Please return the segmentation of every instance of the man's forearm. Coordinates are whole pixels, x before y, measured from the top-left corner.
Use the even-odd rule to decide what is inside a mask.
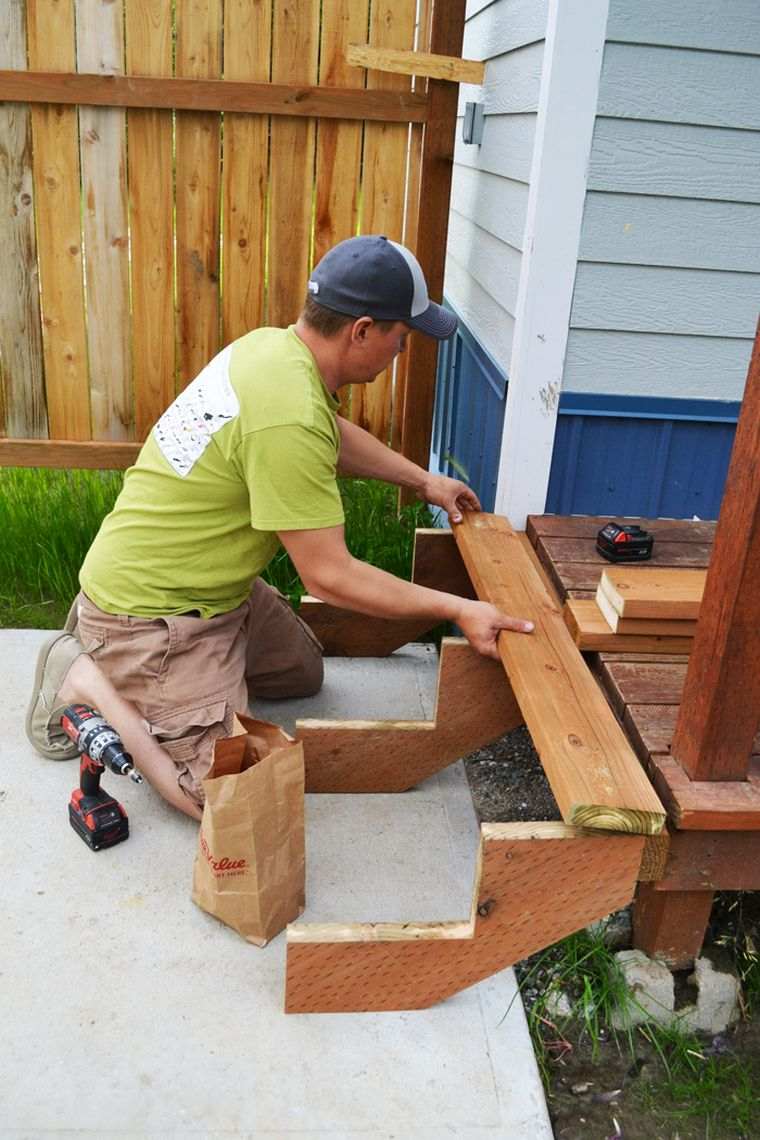
[[[337,417],[341,440],[338,469],[340,474],[366,478],[374,478],[400,486],[409,487],[422,494],[428,474],[425,470],[378,440],[368,432],[342,417]]]

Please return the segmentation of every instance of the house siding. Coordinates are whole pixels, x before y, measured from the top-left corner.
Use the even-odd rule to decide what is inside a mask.
[[[741,399],[760,302],[760,8],[747,0],[724,6],[712,0],[669,0],[668,4],[611,0],[562,390],[566,392],[737,401]]]

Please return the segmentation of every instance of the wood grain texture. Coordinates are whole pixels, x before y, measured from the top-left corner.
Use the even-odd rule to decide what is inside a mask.
[[[673,969],[682,969],[690,966],[701,950],[713,900],[712,891],[658,891],[655,883],[645,882],[638,885],[633,912],[633,945],[650,956],[663,961]]]
[[[131,109],[128,113],[128,176],[131,242],[131,282],[133,329],[133,364],[136,436],[142,440],[175,396],[175,376],[173,242],[173,183],[172,116],[170,111]],[[127,72],[133,75],[170,76],[172,71],[172,8],[159,0],[131,0],[125,9],[126,55]]]
[[[594,599],[568,599],[563,608],[563,617],[575,644],[583,652],[611,650],[640,652],[689,653],[693,640],[693,636],[676,636],[672,634],[642,633],[618,633],[612,630]]]
[[[295,734],[303,741],[306,772],[306,790],[310,792],[398,792],[407,790],[470,752],[523,723],[523,717],[498,662],[480,656],[462,639],[444,638],[442,642],[434,721],[338,721],[298,720]]]
[[[318,124],[316,167],[316,208],[314,246],[315,264],[332,246],[356,233],[359,188],[360,184],[363,125],[359,122],[323,121]],[[333,0],[332,4],[323,6],[321,31],[320,86],[364,88],[364,76],[346,62],[346,47],[353,39],[366,35],[369,6],[368,0]]]
[[[470,922],[405,925],[290,925],[287,932],[286,1012],[338,1012],[427,1008],[626,904],[633,893],[644,841],[640,836],[586,836],[558,823],[483,824]],[[552,905],[538,905],[537,900],[549,900]]]
[[[756,759],[751,767],[752,777],[733,781],[692,780],[677,761],[671,756],[652,755],[650,765],[653,784],[668,810],[669,817],[677,828],[692,831],[760,831],[760,764]]]
[[[630,662],[626,660],[614,661],[602,660],[598,667],[599,678],[617,715],[621,718],[627,705],[678,705],[681,700],[687,664],[666,662]]]
[[[175,127],[175,168],[177,335],[177,386],[182,388],[196,376],[219,349],[219,306],[220,142],[221,120],[216,112],[191,112],[177,117]],[[175,68],[177,76],[208,79],[219,78],[221,69],[222,0],[177,0],[175,14],[177,30]]]
[[[409,620],[392,620],[368,616],[334,606],[307,595],[301,599],[298,615],[310,628],[322,645],[324,656],[371,657],[384,657],[410,642],[417,641],[431,628],[429,622]]]
[[[599,588],[605,594],[615,611],[622,617],[629,618],[679,620],[695,620],[699,617],[700,607],[705,586],[706,572],[701,570],[663,569],[652,567],[621,567],[604,569],[600,579]]]
[[[42,339],[33,196],[31,114],[24,104],[1,103],[0,108],[0,246],[6,252],[4,285],[0,293],[0,433],[12,436],[43,437],[47,436],[47,416],[44,391]],[[24,69],[27,61],[26,46],[25,5],[23,0],[14,0],[0,7],[0,67]]]
[[[141,444],[115,441],[103,442],[15,439],[0,439],[0,466],[43,467],[69,467],[93,469],[125,469],[133,464],[141,448]]]
[[[559,608],[547,592],[530,559],[506,520],[494,515],[468,513],[453,533],[480,600],[491,602],[506,613],[535,622],[533,634],[501,633],[498,651],[563,817],[567,823],[648,834],[658,834],[664,823],[664,812],[627,740],[564,625]]]
[[[399,50],[376,47],[366,44],[352,43],[345,49],[346,62],[351,66],[405,75],[426,77],[458,83],[482,84],[485,71],[485,62],[463,59],[458,57],[438,55],[421,51]]]
[[[655,888],[658,892],[703,890],[740,891],[760,889],[760,833],[739,831],[719,832],[678,832],[672,836],[664,874],[659,877]]]
[[[405,199],[405,180],[409,132],[407,128],[394,124],[367,123],[365,127],[363,158],[364,173],[361,230],[365,233],[383,234],[393,241],[402,242]],[[355,386],[351,393],[351,418],[380,439],[390,443],[393,408],[393,364],[370,384]],[[407,49],[414,45],[414,6],[393,4],[388,0],[375,0],[371,8],[369,34],[371,47]],[[375,72],[367,75],[368,90],[411,91],[411,80],[407,77]]]
[[[38,71],[23,73],[4,69],[0,73],[0,99],[37,103],[56,102],[69,105],[91,105],[134,108],[249,112],[301,118],[322,117],[402,123],[424,123],[427,118],[427,101],[424,96],[404,92],[358,91],[351,88],[322,88],[296,82],[270,83],[229,82],[131,75],[124,77],[104,77],[95,75]],[[143,0],[129,0],[139,4]]]
[[[271,122],[270,129],[269,246],[269,289],[266,319],[270,326],[283,326],[295,321],[303,305],[308,279],[312,213],[312,195],[316,123],[312,120],[279,117]],[[272,51],[272,80],[316,84],[319,43],[318,35],[320,8],[318,0],[274,0]]]
[[[623,715],[623,723],[629,738],[637,754],[644,763],[648,761],[650,754],[669,754],[679,710],[679,704],[642,703],[626,705]],[[752,747],[752,757],[760,757],[760,731],[755,737]],[[654,695],[656,700],[658,695],[650,693],[650,697]]]
[[[671,0],[664,6],[661,0],[637,0],[636,4],[617,3],[611,6],[607,31],[608,39],[640,44],[645,42],[660,45],[760,55],[760,26],[757,20],[757,7],[753,0],[732,0],[731,19],[727,19],[728,10],[710,0]]]
[[[760,719],[760,328],[759,323],[735,439],[700,614],[700,619],[684,687],[684,693],[672,747],[673,753],[693,780],[740,780],[746,775],[752,744]]]
[[[664,876],[671,840],[670,830],[665,829],[659,835],[646,836],[637,881],[642,882],[658,881]]]
[[[93,439],[122,441],[132,436],[133,422],[131,360],[131,325],[129,299],[129,251],[126,173],[126,115],[123,110],[85,106],[79,109],[79,136],[82,183],[84,242],[87,285],[87,333]],[[76,0],[77,69],[105,76],[124,73],[123,0]]]
[[[452,531],[434,528],[418,528],[415,533],[412,579],[417,584],[443,591],[467,598],[475,598],[476,594],[460,554]]]
[[[222,341],[226,344],[264,323],[266,272],[266,205],[268,174],[269,119],[265,116],[226,111],[224,119],[222,178],[223,212],[223,239]],[[224,82],[229,83],[247,80],[263,83],[269,79],[271,49],[271,0],[251,4],[249,0],[225,0]]]
[[[457,87],[442,80],[430,79],[428,83],[429,113],[424,135],[420,179],[420,202],[425,204],[420,213],[415,252],[425,275],[430,298],[437,302],[442,301],[456,123]],[[411,338],[406,369],[411,381],[405,385],[401,440],[401,448],[404,455],[427,469],[431,441],[438,347],[434,338],[417,335]],[[465,12],[465,0],[452,0],[448,4],[434,6],[431,34],[431,52],[459,56],[463,39]]]
[[[77,117],[75,109],[56,104],[32,107],[34,199],[40,284],[46,399],[50,436],[81,441],[90,438],[90,410],[82,264],[82,242]],[[73,0],[27,0],[27,48],[30,67],[73,72],[75,65],[75,33]],[[50,34],[54,21],[55,35]]]
[[[598,613],[594,613],[589,605],[584,611],[596,618],[600,615],[611,631],[618,634],[640,634],[666,635],[684,638],[692,638],[696,629],[696,620],[670,620],[666,618],[626,618],[620,616],[607,596],[601,582],[594,600]],[[689,652],[687,646],[682,652]]]

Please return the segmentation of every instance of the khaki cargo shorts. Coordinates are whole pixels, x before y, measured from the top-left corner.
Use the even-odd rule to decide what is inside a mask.
[[[205,620],[192,614],[149,619],[103,612],[82,592],[76,598],[77,624],[75,632],[85,651],[93,658],[124,698],[134,703],[149,730],[174,762],[180,787],[196,802],[202,805],[204,797],[201,781],[210,768],[215,740],[231,733],[234,712],[246,712],[250,698],[280,698],[311,695],[320,689],[323,678],[322,646],[280,593],[257,578],[249,598],[235,610]]]

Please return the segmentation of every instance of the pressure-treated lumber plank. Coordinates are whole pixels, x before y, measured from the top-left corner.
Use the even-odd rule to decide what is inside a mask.
[[[470,752],[523,723],[523,718],[497,661],[479,655],[462,639],[445,638],[442,643],[434,721],[344,721],[298,720],[295,734],[303,741],[306,773],[306,790],[310,792],[398,792],[407,790]]]
[[[194,112],[177,117],[175,128],[176,270],[177,318],[177,385],[182,388],[197,375],[219,349],[219,265],[220,131],[221,121],[218,112]],[[177,26],[175,65],[177,75],[199,78],[219,78],[221,67],[222,0],[174,0]]]
[[[43,379],[43,358],[33,202],[31,118],[28,106],[3,102],[0,106],[0,247],[5,251],[3,287],[0,291],[0,434],[44,437],[48,434]],[[26,44],[25,5],[19,0],[0,6],[0,66],[23,69],[27,61]]]
[[[613,632],[594,600],[578,599],[568,599],[563,608],[563,616],[574,642],[579,649],[586,652],[612,650],[624,651],[628,649],[639,652],[689,653],[693,640],[691,636],[675,636],[671,634]]]
[[[652,755],[650,768],[654,785],[668,811],[671,820],[678,829],[701,831],[760,831],[760,768],[756,758],[751,764],[749,777],[743,780],[729,781],[692,780],[681,766],[671,755]]]
[[[264,324],[266,265],[266,202],[268,173],[269,119],[265,116],[238,113],[228,110],[224,117],[222,177],[223,211],[223,245],[222,340],[225,344]],[[224,51],[225,84],[247,79],[265,82],[269,76],[271,49],[271,2],[251,4],[249,0],[225,0],[224,21],[225,36]]]
[[[83,104],[150,109],[207,110],[306,117],[322,117],[404,123],[424,123],[427,118],[427,100],[424,96],[403,91],[366,91],[349,88],[324,88],[296,83],[255,83],[140,76],[106,77],[95,75],[36,71],[28,73],[0,69],[0,100],[40,103]],[[140,0],[130,0],[128,7]]]
[[[644,841],[642,836],[589,836],[557,823],[483,824],[482,828],[470,921],[424,924],[291,924],[287,930],[286,1012],[338,1012],[427,1008],[627,904],[633,893]]]
[[[671,836],[670,849],[664,872],[658,878],[655,888],[657,892],[704,890],[741,891],[760,889],[760,831],[707,831],[693,832],[679,831]]]
[[[696,628],[696,620],[671,620],[664,618],[649,619],[645,618],[623,618],[615,609],[600,583],[595,598],[595,604],[599,612],[611,631],[617,634],[668,636],[683,638],[693,638]],[[588,607],[582,611],[590,615],[594,612]]]
[[[144,439],[150,428],[175,397],[175,358],[173,276],[173,181],[172,116],[170,111],[131,109],[128,113],[128,176],[131,242],[131,275],[135,428],[138,439]],[[172,75],[172,7],[161,0],[130,0],[125,11],[127,71],[131,74]]]
[[[95,469],[125,469],[133,464],[141,447],[140,443],[39,440],[14,439],[0,439],[0,466],[59,467],[69,467]]]
[[[743,397],[703,600],[695,643],[689,663],[680,712],[672,747],[673,755],[694,780],[739,780],[746,774],[752,741],[758,729],[760,702],[760,325],[759,321]]]
[[[667,828],[658,834],[645,837],[644,847],[637,878],[639,882],[656,881],[663,877],[667,863],[671,840],[671,835]]]
[[[418,51],[395,50],[356,43],[348,46],[345,53],[347,61],[351,66],[400,74],[426,77],[459,83],[482,84],[485,71],[485,62]]]
[[[50,434],[59,438],[78,440],[90,439],[90,410],[83,283],[80,184],[76,109],[56,105],[32,106],[33,163],[35,207],[41,298],[46,399]],[[27,0],[28,55],[30,68],[43,67],[64,71],[74,70],[75,58],[74,0]]]
[[[307,595],[301,599],[298,615],[310,628],[322,645],[324,656],[370,657],[385,657],[409,642],[416,641],[430,629],[430,622],[415,620],[392,620],[368,616],[340,608]]]
[[[271,122],[270,130],[269,246],[269,289],[267,307],[267,322],[274,326],[287,325],[297,318],[304,301],[308,281],[316,125],[314,120],[278,117]],[[274,0],[272,82],[293,81],[314,84],[317,79],[320,0]]]
[[[324,121],[318,123],[316,166],[316,205],[314,247],[314,262],[318,261],[332,246],[356,233],[363,128],[360,122]],[[347,44],[358,35],[366,35],[369,6],[368,0],[334,0],[331,4],[323,6],[322,17],[319,86],[332,86],[364,88],[364,75],[346,64],[345,53]]]
[[[531,635],[501,632],[498,650],[564,820],[568,823],[649,834],[661,831],[665,814],[623,732],[565,627],[560,610],[547,592],[535,568],[505,518],[469,511],[453,533],[480,599],[491,602],[509,615],[534,621],[535,629]]]
[[[93,438],[100,440],[130,438],[133,424],[131,376],[127,197],[126,178],[126,112],[118,109],[84,106],[79,109],[80,156],[82,181],[84,243],[87,286],[87,334]],[[109,76],[124,72],[123,0],[76,0],[77,67],[81,70]]]
[[[458,91],[456,86],[441,80],[429,79],[428,84],[429,110],[424,135],[420,184],[420,211],[415,251],[426,278],[429,296],[438,303],[442,300],[445,255],[447,239]],[[410,340],[406,369],[413,382],[405,384],[401,437],[401,448],[404,455],[427,468],[430,453],[438,347],[433,338],[413,334]],[[460,55],[464,32],[465,0],[450,0],[445,5],[436,3],[433,12],[430,49],[435,54]]]
[[[633,911],[633,945],[650,956],[664,961],[673,969],[687,968],[700,953],[711,909],[714,894],[710,891],[658,891],[654,882],[641,882],[638,887]]]
[[[598,587],[605,594],[616,613],[625,618],[638,619],[695,620],[699,617],[699,611],[707,572],[699,569],[686,569],[643,567],[620,567],[604,569]]]
[[[405,182],[409,133],[407,127],[389,123],[367,123],[365,127],[363,159],[364,178],[361,228],[364,233],[382,234],[397,242],[402,241],[405,200]],[[389,443],[391,431],[393,388],[393,368],[392,364],[370,384],[354,386],[351,392],[351,418],[378,438]],[[389,0],[374,0],[371,9],[369,33],[373,47],[407,49],[413,45],[415,13],[412,5],[395,5]],[[367,88],[411,92],[411,81],[408,77],[374,72],[367,76]]]

